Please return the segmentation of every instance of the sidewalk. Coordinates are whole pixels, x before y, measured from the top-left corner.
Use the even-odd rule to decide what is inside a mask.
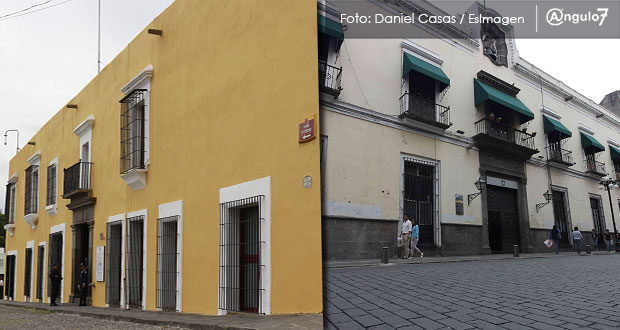
[[[223,329],[231,330],[252,329],[323,329],[323,314],[277,315],[259,315],[237,314],[222,316],[210,316],[182,313],[135,310],[129,310],[114,308],[106,308],[86,306],[81,308],[76,304],[62,304],[56,307],[52,307],[48,304],[36,303],[29,303],[0,300],[0,304],[9,306],[31,308],[59,313],[73,314],[100,319],[131,322],[150,325],[196,329],[218,330]]]
[[[579,255],[575,252],[560,252],[559,256],[554,253],[523,253],[517,258],[510,254],[500,254],[482,255],[464,256],[442,257],[415,257],[411,259],[391,258],[388,264],[381,264],[379,259],[338,260],[327,261],[323,262],[323,269],[336,268],[350,268],[376,266],[390,266],[402,264],[417,264],[438,263],[459,262],[486,261],[512,259],[553,258],[561,257],[582,256],[593,256],[600,255],[615,254],[615,252],[597,251],[589,255],[582,251],[581,255]]]

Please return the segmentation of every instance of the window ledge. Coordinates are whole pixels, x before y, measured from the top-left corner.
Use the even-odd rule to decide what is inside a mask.
[[[15,224],[11,223],[12,224],[8,224],[4,225],[4,229],[9,233],[9,236],[13,236],[13,233],[15,228]]]
[[[144,188],[146,184],[147,169],[142,169],[134,168],[123,174],[120,175],[130,187],[133,190],[138,190]]]
[[[53,205],[49,205],[45,208],[47,212],[48,212],[50,216],[53,216],[57,215],[57,204],[51,204]]]
[[[35,230],[38,222],[38,213],[31,213],[24,216],[24,218],[25,222],[31,225],[33,230]]]

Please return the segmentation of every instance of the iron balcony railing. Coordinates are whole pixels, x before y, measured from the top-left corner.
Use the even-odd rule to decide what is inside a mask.
[[[548,160],[553,161],[570,164],[573,164],[573,161],[572,152],[561,148],[558,144],[549,144],[547,147],[547,154]]]
[[[87,191],[91,189],[91,177],[92,163],[88,162],[79,162],[64,170],[64,180],[63,195],[67,196],[77,192]]]
[[[477,134],[483,134],[491,136],[532,150],[535,150],[534,135],[516,129],[488,118],[483,118],[475,123]]]
[[[328,64],[324,61],[318,60],[319,79],[320,87],[323,89],[328,89],[339,93],[342,89],[341,82],[341,77],[342,69]]]
[[[400,106],[401,116],[408,115],[412,118],[431,123],[435,122],[446,126],[450,126],[450,108],[436,103],[434,99],[428,98],[421,95],[412,95],[406,92],[399,98]]]
[[[586,168],[586,172],[593,173],[601,174],[605,175],[605,164],[601,162],[596,161],[593,159],[587,159],[585,160]]]

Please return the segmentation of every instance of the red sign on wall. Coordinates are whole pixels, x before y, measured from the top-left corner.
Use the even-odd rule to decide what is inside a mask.
[[[316,138],[315,129],[315,119],[313,118],[310,119],[306,118],[305,121],[299,124],[299,143],[303,143],[311,141]]]

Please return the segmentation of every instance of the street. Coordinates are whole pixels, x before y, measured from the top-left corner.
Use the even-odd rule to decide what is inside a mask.
[[[324,323],[326,329],[517,329],[616,329],[620,327],[620,281],[618,275],[620,268],[620,254],[577,256],[573,254],[541,258],[398,265],[355,268],[327,268],[324,273]]]

